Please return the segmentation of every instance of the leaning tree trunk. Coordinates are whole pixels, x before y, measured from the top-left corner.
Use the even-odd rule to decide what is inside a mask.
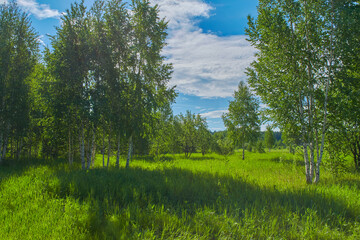
[[[133,135],[132,133],[129,139],[129,140],[128,156],[127,157],[126,168],[129,168],[129,164],[132,156],[133,148]]]

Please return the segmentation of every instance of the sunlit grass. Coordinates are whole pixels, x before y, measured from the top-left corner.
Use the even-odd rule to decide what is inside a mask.
[[[121,159],[121,169],[114,168],[115,159],[112,157],[110,169],[102,168],[102,156],[97,156],[94,169],[83,171],[77,166],[70,168],[65,161],[59,160],[54,162],[36,161],[7,162],[0,167],[0,238],[5,239],[180,239],[338,239],[360,239],[360,175],[353,173],[348,173],[336,179],[328,172],[322,170],[321,183],[315,186],[306,184],[301,156],[288,154],[284,151],[278,150],[263,154],[246,152],[246,160],[241,160],[241,153],[237,153],[226,158],[215,154],[193,154],[189,160],[182,155],[167,155],[157,161],[150,157],[136,157],[131,163],[130,169],[125,169],[125,158]]]

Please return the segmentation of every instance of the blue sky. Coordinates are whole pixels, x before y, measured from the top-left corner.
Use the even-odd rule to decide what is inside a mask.
[[[190,109],[193,113],[199,113],[206,118],[210,129],[214,131],[225,129],[220,116],[228,109],[228,103],[237,87],[240,80],[246,81],[245,69],[254,59],[254,50],[245,39],[244,30],[247,24],[247,15],[256,16],[256,7],[259,1],[239,0],[151,0],[151,3],[160,5],[160,16],[169,19],[167,46],[162,53],[167,57],[167,61],[174,64],[174,73],[170,85],[176,85],[179,96],[173,106],[174,115]],[[70,7],[72,0],[15,0],[19,5],[30,14],[34,27],[40,33],[42,44],[49,45],[48,34],[55,35],[55,27],[60,25],[60,14]],[[85,3],[90,7],[93,0],[86,0]],[[1,4],[9,0],[0,0]]]

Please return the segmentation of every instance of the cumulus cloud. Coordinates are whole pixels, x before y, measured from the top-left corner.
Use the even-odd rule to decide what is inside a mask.
[[[17,4],[26,11],[33,15],[37,18],[39,19],[54,18],[58,18],[62,15],[61,14],[58,10],[54,9],[51,9],[49,5],[47,4],[40,4],[34,0],[16,0]]]
[[[205,112],[207,113],[202,113],[200,114],[201,116],[206,118],[209,119],[216,119],[221,118],[221,117],[224,113],[228,113],[228,110],[214,110],[216,111]]]
[[[202,18],[206,18],[211,16],[212,7],[201,0],[153,0],[152,2],[159,5],[161,17],[165,17],[169,22],[169,31],[168,44],[163,53],[168,57],[168,61],[174,64],[174,73],[170,84],[177,85],[177,89],[184,94],[190,94],[204,98],[221,97],[231,97],[240,80],[246,80],[245,69],[254,59],[254,53],[255,51],[245,39],[245,36],[233,36],[221,37],[211,33],[205,33],[197,25],[197,21]]]

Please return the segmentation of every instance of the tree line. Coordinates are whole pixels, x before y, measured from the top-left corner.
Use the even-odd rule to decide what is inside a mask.
[[[161,52],[165,44],[167,22],[158,16],[158,7],[150,5],[148,0],[133,0],[128,6],[120,0],[98,1],[87,10],[83,1],[72,5],[61,18],[61,26],[57,28],[56,35],[51,37],[51,49],[47,48],[43,54],[39,54],[39,36],[31,25],[28,15],[20,10],[14,2],[0,5],[0,69],[0,140],[1,160],[9,154],[14,158],[23,155],[53,157],[62,156],[66,153],[71,165],[75,156],[81,159],[82,168],[89,168],[99,147],[104,156],[107,148],[107,163],[103,164],[108,166],[112,148],[116,149],[118,166],[121,142],[126,142],[128,146],[127,167],[133,152],[134,142],[151,133],[157,118],[158,112],[173,102],[176,95],[174,89],[167,86],[172,72],[172,66],[165,63],[165,59]]]
[[[120,154],[127,155],[126,167],[128,168],[133,152],[151,154],[157,157],[167,153],[184,153],[187,158],[194,152],[206,153],[212,151],[227,155],[234,151],[235,147],[241,148],[244,160],[245,149],[263,152],[264,144],[270,150],[275,143],[273,131],[268,127],[263,144],[260,127],[264,120],[269,121],[282,132],[283,141],[293,150],[297,145],[302,147],[307,183],[318,182],[320,178],[320,168],[325,150],[331,160],[340,162],[351,153],[356,170],[360,168],[359,98],[360,94],[359,75],[360,57],[360,1],[348,0],[259,0],[257,19],[249,17],[246,32],[250,43],[257,49],[256,59],[247,70],[248,85],[241,81],[234,95],[234,100],[229,103],[229,111],[222,116],[227,132],[211,133],[204,118],[189,112],[173,116],[171,105],[176,99],[175,87],[167,87],[173,70],[171,64],[167,64],[161,52],[165,45],[167,22],[158,16],[158,6],[151,6],[148,0],[133,0],[128,5],[119,0],[97,0],[89,9],[81,2],[73,4],[61,18],[61,25],[51,40],[51,46],[40,55],[38,34],[32,26],[28,15],[20,10],[14,2],[0,6],[0,161],[6,157],[66,157],[71,165],[78,158],[84,169],[90,167],[97,152],[102,154],[103,166],[109,166],[111,154],[116,154],[115,166],[119,166]],[[260,110],[260,103],[265,104],[266,110]]]

